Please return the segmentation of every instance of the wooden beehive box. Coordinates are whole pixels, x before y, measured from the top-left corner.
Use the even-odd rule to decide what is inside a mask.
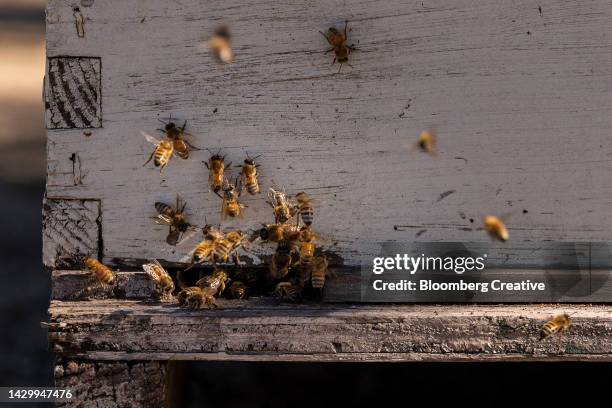
[[[609,82],[612,6],[604,1],[576,2],[374,1],[308,1],[289,4],[244,1],[82,1],[50,0],[47,7],[47,68],[45,86],[48,138],[47,190],[44,208],[44,264],[54,275],[54,298],[51,305],[50,337],[53,350],[64,359],[85,359],[100,368],[100,361],[142,361],[145,373],[155,361],[174,359],[403,360],[426,359],[544,358],[550,352],[558,358],[610,359],[612,318],[606,308],[574,306],[576,325],[572,336],[553,344],[539,344],[529,336],[555,308],[550,306],[529,307],[282,305],[263,299],[244,304],[229,303],[220,311],[186,312],[169,305],[143,304],[128,298],[147,298],[151,287],[137,270],[143,260],[156,258],[173,267],[186,264],[189,248],[171,248],[164,242],[166,229],[152,223],[154,201],[172,202],[178,192],[188,202],[187,215],[194,223],[219,222],[220,200],[207,189],[207,149],[194,152],[189,160],[172,159],[161,178],[154,166],[142,166],[153,148],[139,132],[156,133],[159,117],[185,120],[194,145],[227,154],[227,160],[239,165],[247,152],[260,155],[261,187],[284,186],[291,195],[304,190],[317,200],[316,231],[333,241],[325,249],[342,275],[328,290],[329,300],[358,300],[360,259],[376,254],[378,242],[487,241],[479,226],[482,215],[513,212],[510,243],[492,247],[515,268],[529,263],[534,242],[607,242],[610,237],[612,95]],[[66,302],[84,281],[75,260],[79,254],[92,255],[123,270],[117,288],[99,296],[124,299]],[[340,74],[319,31],[342,23],[349,20],[349,41],[358,48]],[[232,29],[235,63],[219,67],[205,42],[220,23]],[[225,225],[247,228],[273,219],[263,197],[245,197],[246,218]],[[409,148],[423,129],[434,129],[439,136],[439,155],[434,158]],[[86,374],[93,367],[61,371]],[[235,328],[242,328],[248,335],[235,336]],[[181,338],[181,327],[193,335]],[[262,258],[249,260],[257,267]]]

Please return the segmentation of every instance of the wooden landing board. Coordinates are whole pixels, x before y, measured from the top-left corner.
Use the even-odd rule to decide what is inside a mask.
[[[95,300],[88,302],[52,301],[48,326],[51,349],[57,354],[93,360],[169,360],[322,361],[356,361],[559,360],[612,360],[612,311],[606,306],[566,305],[466,306],[462,307],[410,305],[390,307],[306,304],[293,306],[271,301],[221,301],[218,310],[188,311],[169,304],[147,304],[140,301],[112,300]],[[563,312],[572,314],[573,325],[565,335],[538,341],[539,329],[552,316]]]
[[[48,80],[57,67],[53,58],[67,56],[100,62],[100,107],[90,88],[77,92],[79,83],[95,85],[96,63],[82,77],[74,62],[65,90],[73,97],[70,106],[90,108],[82,115],[67,107],[57,121],[49,119],[47,197],[100,200],[103,260],[120,262],[124,258],[157,258],[176,263],[187,260],[187,248],[169,248],[164,242],[166,229],[151,224],[155,201],[172,202],[178,192],[188,201],[187,216],[193,223],[218,222],[221,201],[206,189],[208,151],[195,151],[189,160],[172,159],[162,179],[152,165],[141,167],[153,147],[140,135],[141,130],[155,134],[159,116],[185,119],[195,145],[227,154],[227,160],[239,164],[247,152],[260,155],[262,188],[268,189],[274,180],[292,194],[303,190],[317,199],[315,229],[339,244],[329,248],[346,265],[358,265],[360,256],[374,254],[366,241],[488,241],[480,227],[483,215],[509,213],[510,243],[502,248],[519,267],[523,261],[520,249],[545,241],[609,241],[611,228],[612,172],[612,76],[612,3],[602,0],[583,2],[568,1],[434,0],[408,2],[396,0],[272,3],[268,1],[212,0],[97,1],[82,9],[84,36],[78,34],[71,0],[49,0],[47,11]],[[341,27],[345,19],[350,21],[349,41],[359,48],[339,75],[320,33],[334,23]],[[220,23],[228,23],[234,35],[235,63],[220,69],[203,44]],[[263,197],[244,197],[248,207],[242,227],[273,220]],[[410,147],[420,132],[431,127],[439,136],[438,158],[420,154]]]

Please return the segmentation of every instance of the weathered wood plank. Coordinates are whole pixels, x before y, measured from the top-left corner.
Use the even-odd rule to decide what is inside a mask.
[[[99,58],[85,57],[53,57],[48,59],[47,66],[47,74],[45,78],[45,100],[47,129],[97,128],[102,126],[101,85],[101,62]]]
[[[162,362],[86,362],[68,361],[55,366],[55,383],[57,387],[70,388],[76,397],[69,402],[57,403],[57,407],[73,407],[92,408],[96,407],[119,408],[134,407],[132,408],[164,407],[166,395],[166,363]]]
[[[275,180],[293,193],[304,190],[319,200],[314,228],[339,244],[330,248],[346,265],[357,265],[361,257],[376,254],[376,241],[484,241],[488,239],[478,228],[483,215],[515,212],[508,224],[512,241],[499,247],[519,266],[526,250],[543,241],[609,241],[612,155],[612,95],[609,91],[612,65],[612,4],[602,0],[579,4],[572,1],[447,1],[405,2],[396,0],[298,3],[273,5],[266,1],[210,0],[98,2],[81,11],[86,21],[84,38],[77,34],[71,2],[51,0],[47,10],[47,55],[94,55],[100,58],[104,126],[85,136],[81,130],[49,130],[49,197],[94,198],[103,201],[104,260],[157,257],[174,263],[187,260],[188,246],[174,249],[164,245],[165,228],[152,226],[153,201],[172,201],[178,191],[188,200],[187,217],[195,222],[217,222],[221,202],[205,188],[207,151],[194,152],[188,161],[173,159],[161,180],[156,169],[141,166],[152,148],[140,135],[140,130],[155,133],[158,115],[185,118],[196,145],[225,152],[229,161],[240,163],[245,151],[261,154],[261,183],[265,189]],[[319,31],[346,19],[351,22],[350,39],[359,49],[338,75]],[[202,44],[220,22],[229,22],[234,35],[235,63],[221,70]],[[437,130],[440,150],[437,160],[405,148],[425,127]],[[246,197],[247,215],[237,226],[271,220],[270,210],[261,198]],[[79,186],[74,185],[72,152],[78,153],[82,175]]]
[[[153,281],[143,272],[117,272],[114,285],[109,285],[99,284],[92,275],[92,274],[86,271],[52,271],[52,291],[51,298],[55,300],[103,299],[112,298],[143,299],[152,299],[156,298],[160,295]]]
[[[465,306],[365,306],[304,304],[292,306],[268,300],[242,302],[220,300],[219,310],[189,311],[170,305],[148,305],[132,301],[109,300],[85,302],[67,302],[53,301],[50,308],[49,339],[52,350],[61,355],[77,356],[90,359],[129,359],[133,357],[149,359],[216,359],[225,358],[265,360],[285,359],[290,354],[297,360],[332,360],[345,361],[413,359],[430,360],[485,359],[495,355],[515,355],[525,359],[543,359],[549,355],[568,360],[593,359],[609,360],[612,356],[612,312],[608,306],[569,305]],[[573,327],[563,336],[538,341],[539,330],[550,316],[563,312],[572,313]]]
[[[100,202],[95,200],[77,200],[44,198],[42,220],[43,228],[43,263],[47,268],[77,267],[79,256],[85,256],[99,257],[101,251],[101,213]]]

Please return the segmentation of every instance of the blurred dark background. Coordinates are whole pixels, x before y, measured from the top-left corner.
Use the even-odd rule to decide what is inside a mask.
[[[3,232],[0,236],[0,267],[2,278],[0,289],[0,386],[34,386],[53,385],[53,357],[47,350],[46,332],[39,323],[46,320],[50,286],[49,274],[41,268],[41,205],[44,192],[45,168],[45,141],[42,92],[45,59],[44,50],[44,0],[0,0],[0,194],[2,206],[0,217]],[[438,364],[411,363],[373,364],[326,363],[318,364],[204,362],[198,363],[180,363],[181,383],[176,398],[183,400],[178,406],[193,407],[209,406],[222,407],[307,407],[376,405],[393,400],[407,403],[419,399],[430,403],[443,400],[469,403],[475,406],[497,406],[524,401],[539,393],[542,399],[558,402],[563,393],[580,392],[584,402],[589,399],[582,390],[591,389],[593,398],[605,386],[610,373],[610,365],[570,363]]]
[[[42,98],[42,87],[45,61],[44,40],[44,0],[0,0],[0,194],[1,200],[0,223],[2,230],[0,237],[0,264],[2,279],[0,288],[0,386],[17,385],[52,385],[52,357],[47,350],[46,332],[41,327],[40,322],[46,320],[50,285],[49,275],[43,271],[41,256],[41,210],[45,178],[45,140]]]

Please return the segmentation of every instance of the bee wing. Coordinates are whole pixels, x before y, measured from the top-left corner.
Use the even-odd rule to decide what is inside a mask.
[[[153,144],[159,144],[160,142],[159,140],[147,133],[143,131],[141,131],[141,133],[145,138],[148,141]]]
[[[180,245],[194,236],[199,230],[198,228],[190,226],[185,233],[183,233],[181,238],[180,239],[176,244],[176,245]]]
[[[154,263],[147,263],[142,265],[143,271],[147,274],[150,279],[156,282],[160,280],[159,276],[156,271],[154,265]]]
[[[167,225],[172,226],[173,224],[172,218],[165,214],[159,214],[155,217],[153,217],[153,220],[159,225]]]

